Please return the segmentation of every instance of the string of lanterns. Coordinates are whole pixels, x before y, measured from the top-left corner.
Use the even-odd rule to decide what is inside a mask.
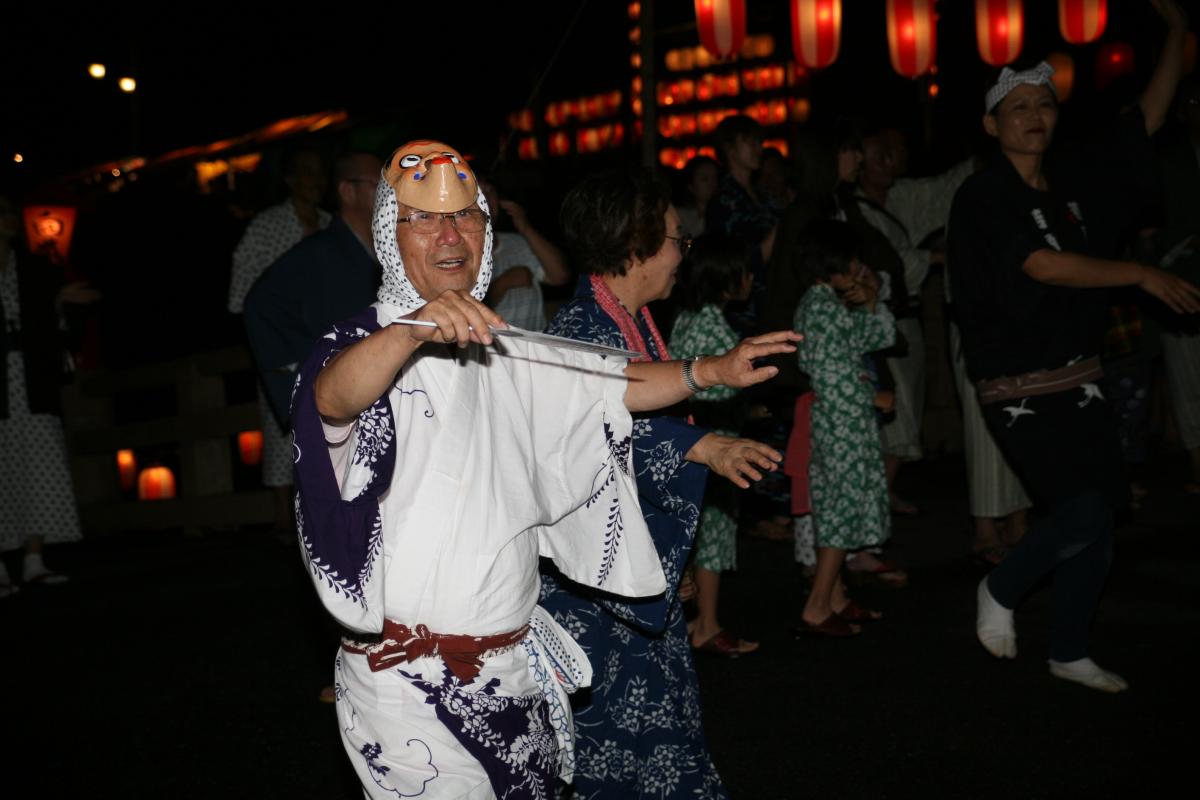
[[[933,70],[936,59],[936,25],[935,0],[887,0],[886,9],[889,52],[894,70],[905,77],[916,78]],[[818,69],[830,66],[837,59],[840,47],[842,16],[842,0],[789,0],[792,45],[795,61],[807,68]],[[1020,54],[1024,40],[1024,17],[1022,0],[975,0],[977,46],[980,56],[988,64],[999,67],[1012,63]],[[695,0],[697,26],[702,47],[716,60],[725,60],[738,53],[746,37],[745,0]],[[1058,0],[1059,31],[1067,42],[1078,45],[1094,42],[1103,34],[1107,21],[1107,0]]]

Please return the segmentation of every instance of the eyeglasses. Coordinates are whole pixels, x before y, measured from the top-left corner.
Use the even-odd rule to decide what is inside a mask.
[[[680,252],[680,257],[686,257],[694,241],[690,237],[682,236],[672,236],[668,235],[664,237],[676,242]]]
[[[444,213],[416,211],[405,217],[399,218],[398,222],[408,223],[414,232],[420,234],[433,234],[439,232],[443,219],[448,220],[459,233],[476,233],[482,231],[490,219],[489,215],[480,209],[476,208],[466,208],[456,212]]]

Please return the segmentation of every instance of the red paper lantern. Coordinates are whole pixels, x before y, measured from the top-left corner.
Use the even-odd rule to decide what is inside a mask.
[[[745,17],[745,0],[695,0],[695,8],[700,39],[702,46],[717,59],[725,59],[739,52],[745,39],[746,24]]]
[[[169,467],[157,466],[142,470],[138,478],[138,500],[154,500],[174,498],[176,493],[175,478]]]
[[[936,20],[933,0],[887,0],[887,33],[891,63],[896,72],[908,78],[915,78],[929,71],[936,57]]]
[[[556,131],[549,136],[549,146],[550,154],[554,156],[562,156],[567,155],[570,151],[570,139],[568,135],[565,131]]]
[[[237,439],[240,458],[243,464],[254,466],[261,462],[263,449],[263,434],[261,430],[239,432]]]
[[[999,67],[1009,64],[1017,58],[1023,46],[1023,14],[1020,0],[976,0],[976,29],[978,50],[983,60],[990,65]]]
[[[1059,0],[1058,11],[1060,31],[1064,39],[1070,43],[1079,45],[1093,42],[1103,34],[1107,19],[1107,0]]]
[[[537,138],[533,137],[526,137],[518,140],[518,155],[521,160],[536,160],[538,156]]]
[[[137,477],[137,467],[136,458],[133,450],[127,449],[118,450],[116,459],[117,463],[120,488],[124,491],[128,490],[134,487]]]
[[[1133,71],[1134,67],[1134,51],[1131,45],[1121,42],[1107,42],[1101,46],[1097,52],[1095,73],[1098,87],[1103,89],[1117,79]]]
[[[839,52],[842,11],[841,0],[791,0],[791,29],[794,58],[806,67],[813,68],[827,67],[835,61]]]

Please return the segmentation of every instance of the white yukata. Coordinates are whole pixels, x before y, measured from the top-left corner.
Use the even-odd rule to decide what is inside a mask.
[[[550,557],[570,579],[617,594],[639,597],[661,594],[667,583],[639,508],[630,455],[632,420],[624,405],[626,360],[501,338],[492,347],[425,344],[404,364],[389,392],[346,427],[328,427],[317,415],[311,383],[331,356],[422,302],[405,278],[394,239],[395,197],[381,180],[376,215],[375,244],[385,271],[380,303],[328,333],[301,373],[292,413],[296,439],[297,520],[304,557],[322,602],[342,625],[367,637],[399,622],[415,638],[427,633],[484,637],[516,632],[519,643],[482,656],[477,677],[462,681],[442,654],[375,663],[351,641],[337,654],[335,692],[342,741],[369,798],[420,797],[554,798],[556,777],[570,781],[573,769],[573,733],[567,692],[590,683],[591,669],[579,645],[538,606],[538,557]],[[490,273],[491,235],[488,231],[475,297],[483,296]]]

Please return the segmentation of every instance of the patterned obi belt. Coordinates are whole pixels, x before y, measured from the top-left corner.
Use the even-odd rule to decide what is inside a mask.
[[[529,623],[512,632],[480,637],[462,635],[433,633],[422,623],[413,629],[406,625],[385,619],[382,633],[369,642],[342,638],[342,648],[349,653],[365,655],[371,670],[377,672],[422,658],[436,655],[441,657],[450,671],[464,683],[468,683],[477,677],[486,657],[510,650],[524,639],[530,628]]]
[[[1097,380],[1104,376],[1099,357],[1092,357],[1053,370],[1039,370],[1016,376],[979,381],[976,386],[980,403],[986,405],[998,402],[1065,391]]]

